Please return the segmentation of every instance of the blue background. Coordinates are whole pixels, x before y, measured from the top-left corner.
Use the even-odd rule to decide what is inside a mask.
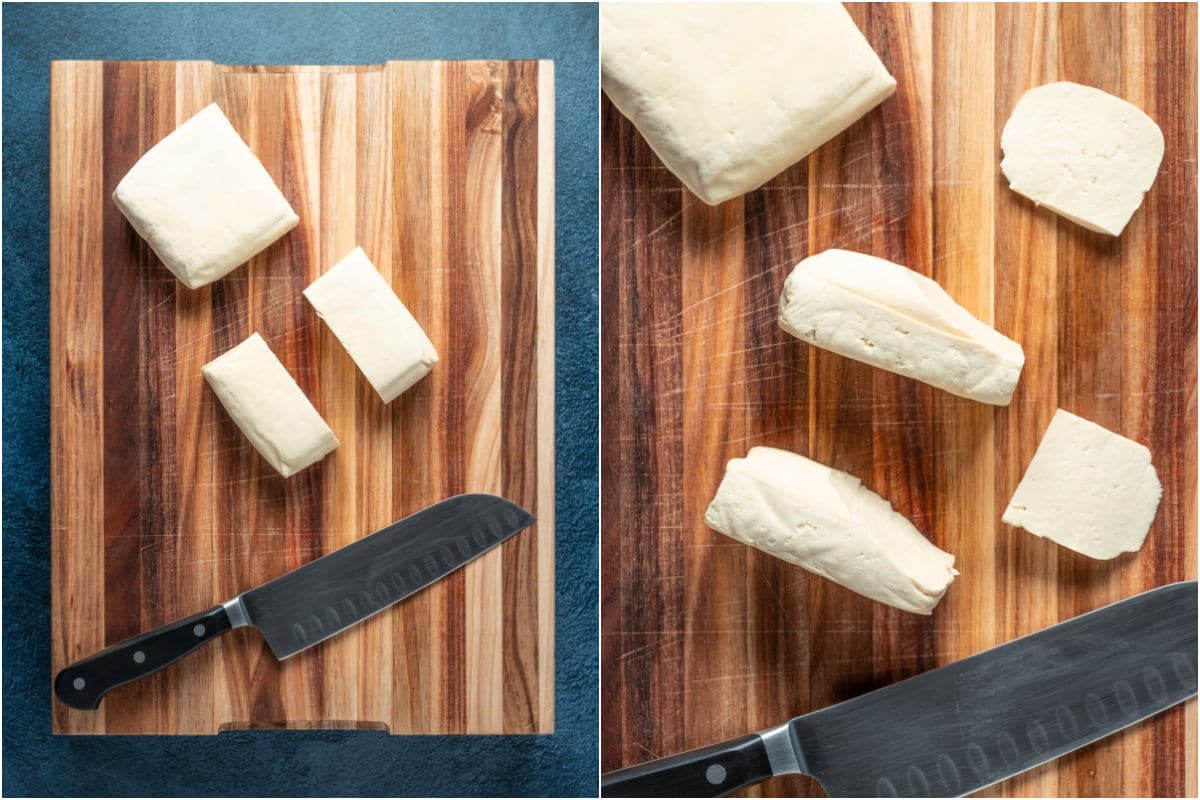
[[[597,644],[598,136],[597,16],[595,6],[514,4],[353,4],[21,5],[3,7],[3,415],[4,795],[595,795],[597,783]],[[390,59],[458,59],[464,58],[542,58],[556,61],[557,135],[557,568],[556,733],[548,737],[396,737],[374,732],[238,732],[209,737],[69,737],[50,734],[48,284],[48,63],[55,59],[204,59],[227,63],[377,63]]]

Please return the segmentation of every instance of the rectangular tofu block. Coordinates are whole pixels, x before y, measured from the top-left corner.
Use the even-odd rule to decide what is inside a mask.
[[[206,379],[235,423],[272,467],[286,478],[318,461],[338,446],[338,440],[296,382],[257,332],[204,366],[202,370]]]
[[[631,120],[663,163],[702,201],[715,205],[759,187],[855,122],[894,92],[896,83],[840,3],[602,3],[600,8],[602,87],[615,106]]]
[[[1004,522],[1048,539],[1091,558],[1105,560],[1141,549],[1154,518],[1163,492],[1147,447],[1059,408],[1054,415],[1002,518]]]
[[[1010,402],[1024,364],[1023,348],[981,321],[957,303],[934,281],[894,262],[855,252],[831,249],[800,261],[785,282],[780,305],[780,326],[790,334],[813,345],[934,386],[955,395],[994,405],[1006,405]]]
[[[385,403],[390,402],[430,372],[438,357],[433,345],[417,321],[400,300],[360,247],[356,247],[353,251],[304,290],[304,295],[335,335]]]
[[[194,289],[219,279],[289,232],[300,220],[268,173],[216,104],[209,105],[147,151],[121,180],[113,194],[114,202],[140,236],[185,286]]]
[[[830,580],[874,600],[913,613],[929,615],[955,578],[954,557],[933,545],[885,499],[862,485],[857,478],[785,450],[754,446],[746,457],[728,461],[725,476],[705,515],[706,524],[713,529]]]
[[[1057,82],[1029,89],[1019,100],[1001,135],[1002,156],[1001,169],[1014,191],[1088,229],[1114,236],[1120,235],[1155,180],[1164,152],[1164,139],[1161,130],[1149,116],[1128,101],[1095,88],[1070,82]]]

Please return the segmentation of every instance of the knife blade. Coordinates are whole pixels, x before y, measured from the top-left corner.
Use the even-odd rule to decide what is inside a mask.
[[[779,774],[814,775],[830,797],[962,797],[1096,741],[1194,696],[1197,691],[1197,582],[1191,581],[1158,588],[1096,610],[976,655],[747,736],[610,773],[602,777],[602,796],[720,796]]]
[[[210,609],[120,642],[60,670],[53,683],[56,696],[68,706],[85,710],[97,708],[102,697],[112,689],[159,671],[213,638],[237,627],[255,627],[262,633],[273,654],[281,660],[317,644],[429,586],[534,523],[533,515],[509,501],[489,494],[465,494],[446,499]]]

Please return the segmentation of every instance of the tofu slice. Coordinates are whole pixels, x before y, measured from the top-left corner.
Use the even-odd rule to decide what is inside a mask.
[[[1004,156],[1000,166],[1012,190],[1090,230],[1118,237],[1154,182],[1164,151],[1164,137],[1155,122],[1135,105],[1100,90],[1070,82],[1056,82],[1031,89],[1020,98],[1002,132],[1001,145]]]
[[[745,458],[732,459],[727,465],[725,476],[704,517],[708,527],[830,580],[871,599],[916,614],[929,615],[955,578],[954,557],[933,545],[885,499],[863,486],[857,478],[785,450],[754,446]]]
[[[356,247],[353,251],[304,290],[304,295],[346,349],[358,367],[386,404],[392,401],[426,375],[438,361],[436,350],[418,322],[400,300],[360,247]]]
[[[220,279],[295,227],[299,219],[276,184],[216,104],[209,105],[147,151],[117,185],[112,198],[120,211],[166,266],[185,286],[194,289]]]
[[[897,84],[840,3],[602,3],[600,9],[602,86],[614,104],[635,125],[669,170],[705,203],[716,205],[760,186],[844,130],[893,93]]]
[[[785,281],[780,304],[780,325],[785,331],[802,340],[847,357],[927,383],[955,395],[994,405],[1009,404],[1025,360],[1022,348],[956,303],[936,282],[894,262],[855,252],[831,249],[801,261]]]
[[[1002,518],[1005,523],[1016,526],[1094,559],[1106,560],[1142,548],[1163,493],[1147,447],[1060,408],[1052,419]]]
[[[204,376],[237,426],[275,470],[286,478],[320,460],[338,446],[338,440],[296,382],[257,332],[201,368]]]

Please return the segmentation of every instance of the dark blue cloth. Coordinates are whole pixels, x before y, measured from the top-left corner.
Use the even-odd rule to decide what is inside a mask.
[[[7,5],[3,8],[3,539],[4,795],[593,795],[597,793],[597,641],[598,141],[597,13],[595,5],[477,4],[359,4]],[[377,63],[390,59],[460,59],[466,58],[542,58],[556,61],[557,145],[557,506],[556,731],[552,736],[401,737],[369,732],[238,732],[209,737],[53,737],[50,724],[49,411],[48,368],[48,64],[55,59],[205,59],[223,63]]]

